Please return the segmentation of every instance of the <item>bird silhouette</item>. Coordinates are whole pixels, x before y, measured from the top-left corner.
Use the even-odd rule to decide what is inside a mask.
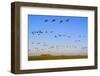
[[[71,38],[71,36],[66,36],[69,38]]]
[[[40,42],[36,43],[39,44],[40,44]]]
[[[37,32],[42,33],[44,33],[40,30]]]
[[[33,36],[35,33],[36,32],[32,32]]]
[[[75,40],[75,42],[80,42],[80,40]]]
[[[52,22],[55,22],[55,19],[52,19]]]
[[[53,31],[49,32],[52,33],[53,33]]]
[[[57,38],[56,34],[54,37]]]
[[[54,48],[54,46],[49,47],[52,48]]]
[[[39,33],[38,36],[40,35]]]
[[[34,44],[33,41],[32,44]]]
[[[67,19],[66,22],[69,22],[70,19]]]
[[[45,21],[44,19],[44,22],[48,22],[47,18]]]
[[[61,34],[59,34],[59,37],[61,37]]]
[[[62,21],[64,20],[60,20],[60,23],[64,22]]]

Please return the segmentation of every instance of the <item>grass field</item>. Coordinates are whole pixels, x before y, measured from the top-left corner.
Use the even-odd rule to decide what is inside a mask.
[[[29,61],[34,60],[50,60],[63,59],[79,59],[88,58],[88,56],[28,56],[28,59]]]

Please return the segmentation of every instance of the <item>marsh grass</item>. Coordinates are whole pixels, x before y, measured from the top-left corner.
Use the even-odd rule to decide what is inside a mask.
[[[63,59],[81,59],[88,58],[88,56],[49,56],[43,55],[45,56],[28,56],[28,59],[29,61],[34,60],[50,60]]]

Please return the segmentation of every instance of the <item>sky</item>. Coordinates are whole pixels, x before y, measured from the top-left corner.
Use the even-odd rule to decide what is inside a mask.
[[[28,52],[29,56],[36,56],[44,54],[57,55],[87,55],[88,43],[88,17],[71,16],[64,16],[42,15],[28,15],[28,46],[29,50]]]

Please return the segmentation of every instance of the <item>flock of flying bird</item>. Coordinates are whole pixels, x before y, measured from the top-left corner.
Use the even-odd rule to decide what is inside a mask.
[[[37,34],[39,36],[43,34],[47,34],[54,33],[54,31],[46,31],[48,30],[43,31],[39,30],[40,31],[34,31],[33,30],[32,35],[36,35]],[[53,38],[64,37],[71,38],[71,36],[70,35],[66,36],[65,34],[57,34],[53,36],[55,37]],[[75,42],[80,42],[80,40],[75,40]],[[83,36],[79,35],[78,37],[81,38]],[[85,37],[84,35],[83,37]]]
[[[40,35],[44,35],[50,33],[54,33],[54,31],[46,31],[48,30],[44,31],[38,30],[40,31],[36,31],[32,32],[33,37],[34,36],[37,35],[39,38]],[[57,39],[57,38],[61,38],[61,37],[70,39],[71,38],[73,37],[69,35],[67,36],[64,34],[60,34],[52,36]],[[33,44],[40,45],[47,47],[49,45],[45,42],[32,42],[32,46]],[[69,45],[66,45],[66,48],[77,48],[77,46],[71,45],[67,46]],[[49,48],[59,48],[61,46],[56,46],[58,45],[54,46],[50,46]],[[73,41],[76,43],[78,42],[78,43],[82,41],[79,39]],[[78,38],[81,38],[83,36],[79,35]],[[73,38],[74,40],[74,35]],[[84,35],[83,37],[85,37]],[[65,46],[64,45],[64,47],[65,47]]]
[[[35,35],[39,36],[47,34],[51,34],[54,33],[52,34],[56,33],[54,31],[50,31],[44,30],[46,31],[39,30],[37,31],[32,31],[32,35],[35,36]],[[66,38],[72,38],[72,36],[71,35],[61,34],[56,34],[52,37],[56,38],[56,39],[61,37]],[[38,45],[43,44],[41,45],[46,47],[49,46],[48,44],[44,42],[45,43],[38,42],[34,43],[36,42],[32,42],[32,46],[34,44]],[[52,20],[45,19],[44,22],[53,22],[58,21],[56,19],[52,19]],[[65,22],[69,22],[71,20],[69,18],[65,20],[60,20],[57,22],[62,23],[65,21]],[[67,46],[69,45],[66,45],[66,48],[77,48],[77,46],[71,45]],[[60,47],[56,45],[55,46],[51,46],[48,48],[58,48]],[[79,39],[73,41],[76,43],[77,42],[81,42],[81,40]],[[86,36],[84,35],[85,36],[80,35],[78,35],[78,38],[81,38]],[[37,47],[36,49],[38,49]],[[73,38],[74,40],[74,37]]]
[[[64,20],[59,20],[59,23],[63,23],[65,21],[65,22],[69,22],[70,21],[69,17],[68,19]],[[49,22],[53,22],[58,21],[55,19],[53,19]],[[44,22],[48,22],[50,21],[47,19],[45,19]]]

